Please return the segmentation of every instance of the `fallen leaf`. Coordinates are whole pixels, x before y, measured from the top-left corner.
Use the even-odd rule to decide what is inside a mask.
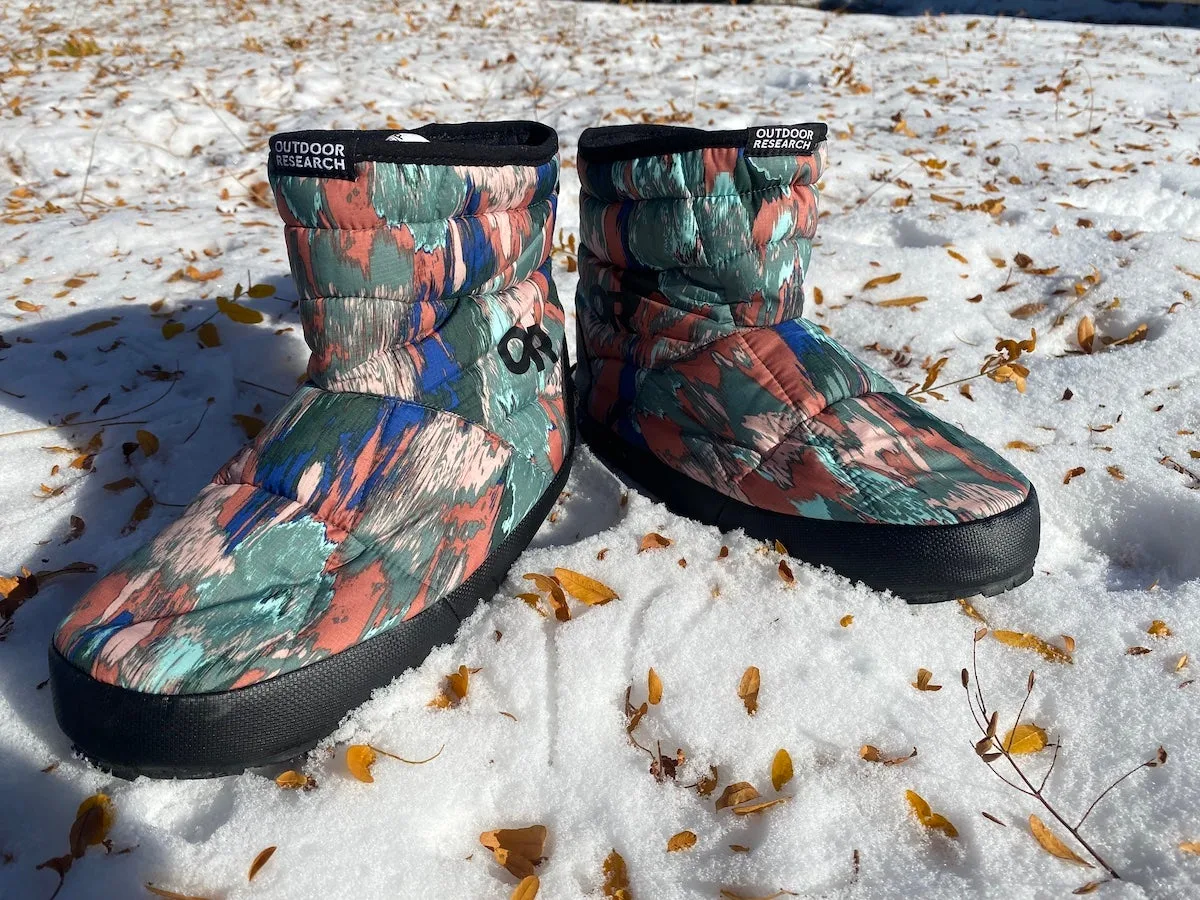
[[[536,875],[526,875],[518,884],[514,889],[510,900],[534,900],[538,893],[540,886],[539,880]]]
[[[1072,895],[1083,895],[1090,894],[1096,891],[1103,882],[1095,880],[1086,883],[1077,888],[1072,891]]]
[[[1009,730],[1003,742],[1003,749],[1011,754],[1021,755],[1039,752],[1047,746],[1047,738],[1045,730],[1034,724],[1022,723]]]
[[[87,847],[101,844],[105,840],[114,820],[114,810],[112,802],[107,795],[99,793],[85,798],[78,807],[75,819],[70,830],[69,841],[71,855],[75,858],[80,858],[86,853]]]
[[[848,614],[842,617],[839,621],[839,625],[843,628],[847,628],[854,623],[854,615]]]
[[[602,605],[620,597],[617,593],[605,584],[589,577],[565,568],[555,568],[554,575],[565,591],[577,600],[589,606]]]
[[[1005,445],[1007,449],[1017,449],[1028,452],[1038,452],[1039,447],[1021,440],[1012,440]]]
[[[79,330],[70,333],[73,336],[82,336],[96,332],[116,325],[118,320],[114,319],[100,321],[90,324]]]
[[[748,782],[737,782],[727,786],[715,803],[716,811],[757,799],[761,794]]]
[[[786,749],[780,748],[774,757],[771,768],[771,780],[774,790],[777,792],[794,777],[793,765],[790,755]]]
[[[1183,852],[1195,855],[1200,855],[1200,841],[1193,841],[1189,842],[1184,842],[1180,843],[1179,848]]]
[[[1163,620],[1156,619],[1152,621],[1151,625],[1147,629],[1147,633],[1158,638],[1164,638],[1172,635],[1172,631]]]
[[[914,747],[908,756],[899,756],[889,757],[884,755],[878,748],[871,745],[863,745],[860,749],[860,757],[866,761],[878,763],[888,766],[901,764],[917,756],[917,749]]]
[[[201,283],[213,280],[220,277],[223,273],[223,269],[217,269],[207,272],[202,272],[193,265],[189,265],[183,272],[184,276],[192,281]]]
[[[482,833],[479,839],[481,844],[492,851],[496,862],[518,878],[525,878],[532,874],[532,868],[544,858],[544,848],[548,833],[544,825],[534,825],[521,828],[492,830]]]
[[[116,493],[122,492],[130,488],[134,487],[137,483],[132,477],[126,477],[119,480],[103,485],[104,489]]]
[[[718,771],[716,766],[710,766],[710,775],[701,777],[694,786],[699,796],[709,796],[715,789],[718,783]]]
[[[1085,315],[1079,322],[1077,328],[1077,340],[1082,350],[1088,354],[1092,354],[1095,335],[1094,326],[1090,317]]]
[[[209,898],[202,897],[194,895],[189,895],[157,887],[151,883],[146,883],[144,886],[148,892],[165,900],[209,900]]]
[[[570,612],[562,586],[557,579],[540,573],[526,573],[523,578],[532,582],[538,590],[546,594],[556,619],[561,622],[570,621]]]
[[[732,811],[734,815],[742,816],[760,813],[768,809],[789,801],[792,798],[784,796],[769,800],[765,800],[754,803],[745,804],[735,807]]]
[[[661,701],[662,697],[663,687],[661,679],[653,668],[650,668],[648,675],[648,700],[651,705],[656,705]]]
[[[739,853],[746,853],[750,852],[750,848],[748,846],[737,844],[730,844],[729,847],[732,852]]]
[[[661,549],[672,545],[673,541],[658,533],[654,532],[650,532],[644,536],[640,544],[639,553],[654,549]]]
[[[1010,317],[1020,320],[1024,320],[1032,317],[1042,312],[1047,308],[1046,304],[1038,302],[1031,302],[1017,307],[1009,312]]]
[[[1031,634],[1003,630],[991,631],[992,636],[997,640],[1006,645],[1022,649],[1029,649],[1037,652],[1049,661],[1068,663],[1072,663],[1072,649],[1064,650]]]
[[[289,770],[282,773],[275,778],[275,782],[280,788],[292,790],[308,788],[312,783],[311,779],[305,774],[293,770]]]
[[[261,851],[254,859],[248,871],[248,881],[252,881],[255,877],[276,851],[276,846],[269,846]]]
[[[166,340],[170,340],[185,330],[185,325],[180,322],[167,322],[162,325],[161,331],[163,336]]]
[[[614,848],[603,862],[602,869],[604,876],[603,892],[605,897],[611,900],[631,900],[629,878],[626,864],[623,858]]]
[[[902,277],[902,273],[897,272],[893,274],[880,276],[868,280],[863,286],[862,290],[870,290],[883,285],[891,284],[897,281]]]
[[[940,814],[933,813],[928,803],[916,792],[908,790],[905,796],[921,824],[928,828],[942,832],[951,838],[957,838],[958,832],[951,822]]]
[[[370,769],[377,760],[377,755],[374,749],[369,745],[350,745],[346,752],[346,761],[347,767],[353,777],[364,783],[373,783],[374,779]]]
[[[262,322],[264,318],[263,314],[258,310],[238,304],[223,297],[217,297],[216,302],[219,311],[232,321],[242,324],[256,324]]]
[[[916,681],[912,683],[913,687],[920,691],[935,692],[941,690],[943,685],[931,684],[932,672],[924,668],[919,668]]]
[[[874,305],[883,308],[908,307],[915,306],[928,300],[928,296],[907,296],[878,302]]]
[[[740,681],[738,689],[738,696],[742,699],[748,713],[753,716],[757,710],[757,704],[760,687],[760,670],[755,666],[750,666],[745,671]]]
[[[158,450],[160,445],[157,437],[150,431],[140,429],[136,431],[136,439],[144,455],[148,457],[154,455]]]
[[[221,345],[219,333],[216,325],[211,322],[206,322],[197,328],[197,335],[199,340],[205,347],[214,348]]]
[[[789,586],[794,585],[795,579],[793,572],[786,560],[781,559],[778,564],[777,570],[780,578]]]
[[[986,625],[988,624],[987,620],[982,614],[978,612],[972,604],[964,598],[959,598],[957,601],[962,612],[969,617]]]
[[[1031,814],[1029,818],[1029,824],[1031,832],[1039,844],[1051,855],[1064,860],[1091,868],[1094,866],[1084,860],[1055,835],[1050,830],[1036,815]]]
[[[45,307],[42,305],[34,304],[28,301],[22,300],[15,301],[15,306],[20,310],[26,312],[35,313],[40,311]]]
[[[667,843],[667,852],[676,852],[689,849],[695,845],[697,841],[697,836],[691,831],[683,831],[672,836]]]
[[[1069,470],[1065,475],[1062,483],[1065,485],[1070,483],[1074,479],[1086,473],[1086,468],[1081,466],[1079,467],[1075,467]]]
[[[236,424],[240,426],[248,439],[253,440],[260,434],[265,425],[262,419],[253,416],[241,414],[234,414],[233,418]]]

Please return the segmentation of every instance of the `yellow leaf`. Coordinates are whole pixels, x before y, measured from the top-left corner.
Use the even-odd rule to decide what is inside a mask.
[[[951,249],[946,250],[950,256],[957,261],[964,264],[968,264],[968,259],[963,255]]]
[[[640,544],[639,553],[649,550],[665,548],[672,545],[673,541],[660,534],[652,532],[645,535]]]
[[[565,568],[555,568],[554,573],[555,577],[568,594],[589,606],[602,605],[620,597],[617,593],[603,583],[589,577]]]
[[[159,440],[152,432],[140,429],[136,431],[136,439],[144,455],[148,457],[153,455],[159,450]]]
[[[697,841],[697,836],[691,831],[683,831],[672,836],[667,843],[667,852],[675,852],[689,849],[695,845]]]
[[[87,847],[100,844],[105,840],[114,820],[114,810],[112,802],[107,795],[98,793],[85,798],[78,807],[75,819],[70,830],[69,842],[71,855],[76,858],[80,858],[85,854]]]
[[[1077,326],[1077,341],[1083,351],[1088,354],[1092,354],[1095,335],[1094,326],[1090,317],[1085,315],[1079,322]]]
[[[1055,835],[1050,830],[1036,815],[1030,814],[1029,823],[1031,832],[1042,848],[1055,857],[1090,868],[1094,867],[1084,860]]]
[[[293,770],[289,770],[282,773],[275,778],[275,782],[280,788],[287,789],[302,789],[308,787],[311,782],[308,776],[299,772]]]
[[[196,282],[205,282],[213,280],[220,277],[223,273],[223,269],[216,269],[209,272],[202,272],[193,265],[189,265],[184,271],[184,276],[190,280]]]
[[[656,705],[661,702],[663,690],[663,687],[661,679],[653,668],[650,668],[648,675],[648,700],[651,705]]]
[[[739,782],[728,785],[715,803],[715,810],[719,811],[724,808],[734,806],[754,800],[760,796],[758,791],[748,782]]]
[[[951,838],[956,838],[958,834],[956,829],[951,822],[942,815],[933,813],[928,803],[916,792],[910,790],[906,792],[906,797],[916,816],[922,825],[933,830],[939,830]]]
[[[197,328],[197,335],[202,344],[206,347],[213,348],[221,345],[221,341],[219,335],[216,325],[211,322],[206,322]]]
[[[1003,750],[1015,755],[1029,754],[1039,752],[1047,746],[1047,738],[1045,730],[1034,724],[1022,723],[1009,730],[1003,742]]]
[[[538,893],[540,885],[539,880],[536,875],[528,875],[522,879],[514,889],[510,900],[534,900]]]
[[[760,670],[755,666],[750,666],[745,671],[740,681],[738,689],[738,696],[742,699],[748,713],[753,716],[757,710],[757,704],[760,687]]]
[[[243,430],[248,439],[253,439],[257,437],[265,425],[262,419],[253,416],[241,414],[234,414],[233,419]]]
[[[1022,440],[1012,440],[1005,445],[1007,449],[1017,449],[1029,452],[1038,452],[1038,447]]]
[[[162,325],[161,331],[163,336],[166,340],[170,340],[185,330],[184,324],[180,322],[167,322]]]
[[[792,760],[787,750],[781,748],[774,757],[771,768],[771,779],[774,790],[777,792],[794,777]]]
[[[262,322],[264,317],[260,311],[239,304],[222,297],[218,297],[216,303],[218,310],[232,321],[243,324],[256,324]]]
[[[464,665],[461,665],[456,673],[452,673],[446,677],[451,690],[458,700],[465,699],[468,695],[471,670]]]
[[[154,886],[152,883],[146,883],[144,886],[149,893],[165,900],[208,900],[208,898],[176,892]]]
[[[263,299],[271,297],[275,294],[275,289],[272,285],[266,284],[256,284],[249,287],[246,292],[247,296],[253,299]]]
[[[891,308],[896,307],[910,307],[915,306],[928,300],[928,296],[907,296],[878,302],[876,305],[879,307]]]
[[[526,573],[523,578],[533,582],[538,589],[548,595],[550,604],[557,620],[561,622],[569,621],[570,613],[562,586],[555,578],[538,573]]]
[[[622,856],[614,848],[605,859],[602,866],[604,877],[603,892],[605,897],[611,900],[632,900],[630,889],[627,867]]]
[[[369,745],[350,745],[346,752],[346,761],[347,767],[353,777],[364,783],[373,783],[374,779],[370,769],[377,760],[377,755],[374,749]]]
[[[972,604],[964,598],[958,598],[958,603],[962,612],[969,617],[984,624],[988,624],[987,620],[982,614],[978,612]]]
[[[15,306],[20,310],[25,312],[34,313],[41,311],[44,307],[43,305],[39,305],[23,300],[15,300]]]
[[[790,797],[778,797],[778,798],[751,803],[735,807],[732,811],[734,815],[742,816],[760,813],[768,809],[786,802],[790,800]]]
[[[854,623],[854,615],[848,614],[842,617],[839,621],[839,625],[843,628],[847,628]]]
[[[902,273],[897,272],[889,275],[879,276],[868,280],[863,286],[862,290],[870,290],[880,286],[890,284],[896,282],[902,277]]]
[[[254,859],[248,871],[248,881],[252,881],[258,873],[273,855],[277,849],[276,846],[269,846],[261,851]]]
[[[1068,663],[1073,663],[1071,652],[1060,648],[1045,641],[1031,634],[1012,631],[999,630],[990,632],[996,640],[1007,645],[1022,649],[1029,649],[1037,652],[1049,661]]]
[[[1200,855],[1200,841],[1193,841],[1189,842],[1183,842],[1179,844],[1179,849],[1186,853],[1196,855]]]
[[[1172,631],[1164,621],[1155,619],[1147,629],[1147,633],[1155,637],[1162,638],[1168,637],[1172,635]]]

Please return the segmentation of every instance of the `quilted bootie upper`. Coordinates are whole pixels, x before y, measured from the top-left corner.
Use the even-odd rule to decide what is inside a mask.
[[[462,583],[530,510],[561,467],[569,439],[563,396],[563,313],[548,273],[558,176],[557,139],[552,130],[532,123],[492,123],[483,125],[430,126],[411,132],[302,132],[273,138],[270,177],[283,221],[306,340],[312,349],[308,379],[250,445],[224,467],[178,519],[96,584],[59,628],[54,645],[69,661],[99,680],[150,693],[201,693],[247,686],[346,649],[409,618]]]
[[[753,507],[819,519],[900,524],[944,524],[981,519],[1020,504],[1029,492],[1028,480],[987,447],[900,394],[883,378],[802,317],[804,277],[817,220],[817,183],[825,162],[823,141],[801,155],[754,150],[749,131],[710,132],[661,126],[590,129],[581,136],[578,166],[582,186],[580,279],[577,303],[582,414],[695,480]]]

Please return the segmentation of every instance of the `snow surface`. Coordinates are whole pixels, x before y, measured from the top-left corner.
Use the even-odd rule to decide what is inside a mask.
[[[1039,679],[1026,713],[1064,745],[1047,791],[1074,818],[1113,778],[1166,747],[1168,764],[1130,777],[1090,817],[1083,833],[1124,877],[1097,896],[1174,898],[1200,895],[1200,859],[1178,848],[1200,838],[1200,684],[1187,684],[1200,660],[1200,400],[1200,186],[1200,44],[1194,31],[977,18],[882,18],[782,8],[639,7],[504,0],[456,3],[129,3],[0,6],[6,65],[0,79],[3,194],[0,431],[36,429],[76,411],[80,422],[156,403],[109,426],[90,472],[46,446],[82,447],[100,427],[77,425],[0,438],[3,576],[84,561],[105,569],[167,522],[244,438],[233,415],[270,416],[301,374],[305,356],[275,214],[256,203],[269,132],[300,127],[401,127],[429,121],[536,116],[560,130],[565,165],[559,223],[566,237],[578,230],[573,142],[586,125],[653,119],[714,128],[826,119],[833,127],[821,239],[812,263],[813,317],[904,386],[923,379],[920,363],[948,356],[942,380],[973,375],[999,338],[1039,334],[1026,393],[982,379],[931,404],[996,447],[1023,440],[1036,450],[1004,449],[1033,479],[1043,502],[1043,542],[1035,579],[1003,597],[974,603],[995,627],[1077,640],[1073,666],[985,639],[979,672],[1008,726],[1032,668]],[[582,451],[563,501],[498,598],[465,624],[458,638],[351,716],[325,750],[295,763],[320,783],[307,794],[278,789],[273,771],[194,783],[119,782],[74,759],[51,714],[45,648],[53,627],[94,575],[62,576],[17,610],[0,642],[0,897],[49,898],[57,877],[35,864],[64,852],[77,803],[96,790],[111,794],[117,813],[111,856],[94,847],[68,874],[60,898],[136,898],[144,883],[219,898],[508,897],[514,882],[477,842],[481,830],[543,822],[550,832],[541,897],[600,897],[602,860],[615,847],[627,860],[635,898],[715,898],[723,887],[753,897],[784,888],[808,897],[1059,897],[1099,875],[1041,851],[1025,823],[1038,806],[985,772],[957,672],[970,661],[974,622],[954,603],[918,609],[794,562],[794,587],[779,578],[775,552],[681,519],[633,494]],[[609,583],[622,599],[556,624],[516,600],[521,573],[569,566]],[[769,765],[782,746],[796,764],[786,805],[737,818],[685,787],[715,764],[724,784],[748,779],[770,798]],[[651,665],[666,687],[637,736],[688,756],[677,782],[658,783],[624,733],[623,691],[640,704]],[[238,281],[276,285],[276,297],[247,302],[267,315],[257,327],[215,318],[222,345],[204,349],[191,331],[166,341],[160,330],[169,317],[195,329]],[[410,758],[445,750],[424,767],[380,760],[373,785],[349,778],[342,746],[365,741]],[[482,668],[459,709],[429,709],[443,676],[463,664]],[[959,827],[957,841],[922,828],[904,800],[913,788]],[[132,475],[159,499],[148,520],[121,535],[144,491],[103,488]],[[747,665],[763,673],[758,715],[748,717],[736,689]],[[890,768],[859,759],[861,744],[918,757]],[[121,451],[140,426],[162,442],[154,457]],[[79,58],[54,54],[85,28],[100,52]],[[1081,355],[1074,335],[1084,314],[1096,323],[1096,353]],[[653,529],[674,540],[671,548],[638,554],[640,537]],[[687,828],[699,836],[692,850],[667,854],[667,838]],[[266,845],[279,850],[251,885],[246,868]],[[932,669],[938,693],[911,688],[918,667]],[[223,274],[206,283],[169,277],[187,267]],[[1100,337],[1123,338],[1145,323],[1145,340],[1105,348]],[[877,307],[874,300],[926,295],[916,307]],[[568,307],[575,282],[560,263],[557,280]],[[864,291],[869,278],[898,272],[899,282]],[[66,545],[71,515],[85,521],[84,535]],[[1002,198],[998,216],[966,207]],[[1172,637],[1146,634],[1153,619],[1166,621]],[[154,380],[152,366],[181,373],[174,382]]]

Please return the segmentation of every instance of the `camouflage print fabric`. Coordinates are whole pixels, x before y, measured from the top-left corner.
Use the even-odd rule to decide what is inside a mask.
[[[311,354],[308,384],[300,388],[252,443],[228,462],[175,522],[99,581],[59,627],[54,644],[66,658],[98,680],[149,693],[205,693],[250,685],[338,653],[411,617],[461,584],[517,526],[547,489],[569,450],[561,354],[565,324],[548,265],[557,192],[558,165],[553,149],[543,163],[470,165],[364,161],[353,180],[271,174]],[[520,346],[497,352],[512,329],[541,336],[532,361]],[[504,359],[526,362],[519,375]]]
[[[826,160],[823,141],[812,155],[756,157],[740,146],[707,146],[613,160],[611,147],[619,144],[618,129],[601,129],[606,154],[588,154],[589,132],[582,137],[578,168],[582,184],[580,276],[577,300],[581,412],[691,478],[744,503],[776,512],[828,520],[916,525],[968,522],[1018,506],[1028,494],[1029,482],[996,453],[901,394],[812,323],[802,319],[803,283],[817,221],[817,183]]]

